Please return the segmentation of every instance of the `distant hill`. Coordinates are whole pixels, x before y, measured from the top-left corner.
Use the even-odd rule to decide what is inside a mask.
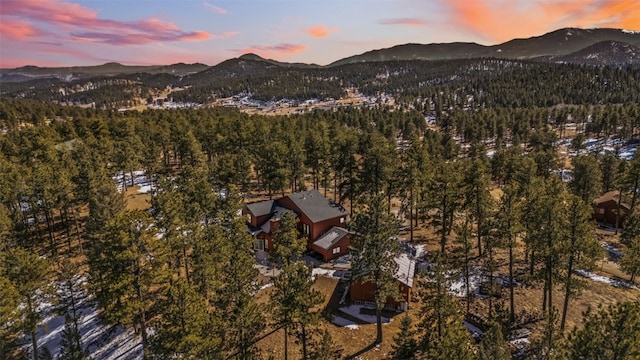
[[[571,63],[579,64],[596,65],[605,64],[618,66],[625,65],[640,65],[640,48],[623,42],[611,41],[604,41],[595,44],[571,54],[559,56],[548,56],[539,60],[552,62]]]
[[[371,51],[339,60],[328,66],[335,66],[353,63],[372,61],[407,60],[417,59],[426,60],[436,60],[482,58],[528,59],[564,56],[569,55],[604,41],[614,41],[620,43],[626,43],[634,47],[640,47],[640,32],[615,29],[588,29],[564,28],[539,36],[523,39],[514,39],[501,44],[490,46],[485,46],[473,43],[417,44],[409,44]],[[607,65],[607,62],[596,63],[602,65]],[[596,65],[592,60],[587,63]],[[577,62],[577,56],[573,62]]]
[[[7,82],[26,81],[41,78],[55,78],[68,81],[99,76],[109,76],[140,73],[158,74],[165,73],[180,76],[198,72],[206,69],[210,66],[198,63],[190,64],[179,63],[171,65],[135,66],[124,65],[115,62],[110,62],[102,65],[94,66],[61,67],[57,68],[30,66],[26,66],[14,69],[0,69],[0,81]]]

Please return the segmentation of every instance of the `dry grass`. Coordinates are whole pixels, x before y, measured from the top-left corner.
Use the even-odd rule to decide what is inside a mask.
[[[125,197],[126,209],[131,210],[147,210],[151,205],[151,194],[139,194],[138,191],[140,187],[136,184],[135,186],[127,188],[125,192]]]

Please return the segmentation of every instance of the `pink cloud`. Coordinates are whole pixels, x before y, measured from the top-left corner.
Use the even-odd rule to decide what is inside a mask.
[[[318,25],[305,29],[305,32],[309,35],[316,38],[322,38],[326,37],[332,32],[338,32],[339,30],[338,28],[334,27],[328,27],[324,25]]]
[[[228,14],[228,10],[225,9],[214,5],[209,3],[205,1],[203,4],[205,7],[205,8],[209,9],[218,14],[224,15]]]
[[[529,3],[525,3],[508,0],[439,0],[450,8],[453,22],[457,25],[489,40],[496,41],[504,41],[517,37],[530,36],[563,27],[579,27],[583,28],[600,27],[614,27],[630,29],[640,29],[640,13],[638,9],[640,5],[640,0],[539,0]]]
[[[2,37],[20,40],[31,37],[41,34],[41,31],[33,26],[28,22],[20,20],[15,20],[7,19],[0,22],[0,34]]]
[[[279,56],[277,55],[289,55],[297,53],[308,49],[306,45],[284,43],[268,46],[254,45],[250,47],[241,49],[236,49],[230,50],[238,54],[255,53],[263,57],[268,58],[274,58]]]
[[[151,18],[128,22],[100,18],[97,11],[82,5],[61,0],[3,0],[3,5],[0,9],[0,15],[19,18],[49,24],[69,32],[72,40],[87,42],[98,42],[116,45],[138,45],[159,42],[206,40],[210,36],[202,31],[187,32],[182,30],[175,24],[155,18]]]
[[[381,19],[377,22],[382,25],[393,25],[414,26],[425,26],[430,24],[426,21],[421,19],[415,18],[389,18],[387,19]]]

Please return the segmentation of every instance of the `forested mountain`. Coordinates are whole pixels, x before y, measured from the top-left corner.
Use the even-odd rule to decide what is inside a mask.
[[[329,66],[358,62],[420,59],[423,60],[464,59],[486,57],[508,59],[526,59],[539,58],[545,56],[566,56],[603,41],[613,41],[627,43],[636,47],[640,46],[640,33],[616,29],[589,29],[567,28],[557,30],[540,36],[523,39],[515,39],[498,45],[486,46],[473,43],[429,44],[425,45],[417,44],[400,45],[385,49],[375,50],[336,61]],[[617,65],[617,63],[608,63],[604,58],[597,65]],[[574,63],[581,64],[580,58],[576,58]]]
[[[0,82],[15,82],[26,81],[41,78],[54,78],[67,81],[79,79],[85,79],[98,76],[113,76],[126,74],[141,73],[158,74],[165,73],[180,76],[201,71],[207,68],[207,65],[197,63],[191,64],[187,64],[181,63],[169,65],[139,66],[127,66],[114,62],[96,66],[85,66],[67,67],[51,68],[31,66],[26,66],[14,69],[0,69]]]

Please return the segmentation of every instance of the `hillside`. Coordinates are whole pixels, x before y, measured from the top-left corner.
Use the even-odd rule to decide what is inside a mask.
[[[565,56],[584,49],[595,44],[605,41],[614,41],[629,44],[636,47],[640,45],[640,33],[617,29],[588,29],[564,28],[539,36],[528,38],[511,40],[501,44],[490,46],[485,46],[474,43],[458,43],[436,44],[409,44],[371,51],[339,60],[328,66],[335,66],[350,63],[373,61],[404,60],[416,59],[425,60],[464,59],[488,57],[508,59],[529,59],[547,56]],[[595,64],[602,65],[611,65],[604,60]]]

